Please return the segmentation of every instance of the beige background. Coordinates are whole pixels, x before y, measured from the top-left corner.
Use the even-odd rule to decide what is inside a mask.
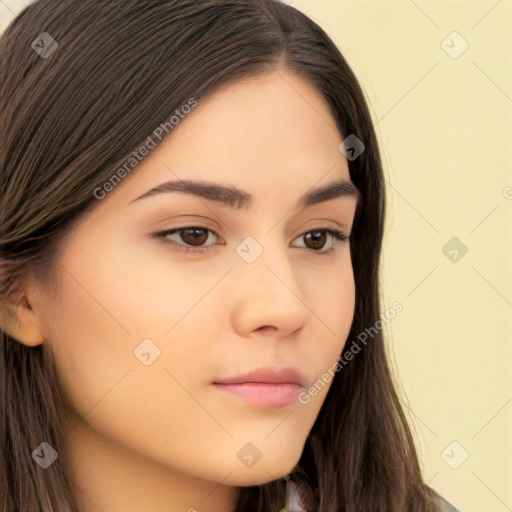
[[[332,37],[360,79],[368,97],[382,151],[388,187],[388,218],[383,261],[383,308],[398,300],[404,307],[386,330],[402,387],[405,406],[415,429],[426,481],[463,512],[512,512],[512,449],[511,320],[512,304],[511,267],[512,157],[511,153],[512,109],[512,0],[469,1],[411,0],[295,0],[290,2],[317,21]],[[29,1],[0,0],[0,31]],[[456,237],[455,245],[442,250],[451,238]]]

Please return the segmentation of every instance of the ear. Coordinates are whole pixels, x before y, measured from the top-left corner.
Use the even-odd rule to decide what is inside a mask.
[[[33,347],[43,344],[44,338],[36,320],[36,316],[25,294],[15,302],[5,302],[0,305],[0,328],[11,337],[16,340],[25,345]]]

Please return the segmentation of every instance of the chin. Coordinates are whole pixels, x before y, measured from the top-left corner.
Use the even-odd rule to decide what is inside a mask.
[[[241,467],[232,472],[230,476],[228,485],[242,486],[251,486],[262,485],[284,477],[291,473],[298,463],[301,456],[295,459],[282,459],[278,461],[272,460],[263,463],[263,459],[250,468]]]
[[[287,472],[272,472],[271,475],[264,470],[255,473],[251,471],[240,470],[232,473],[229,477],[229,481],[223,482],[235,486],[240,487],[259,486],[284,477],[289,473]]]

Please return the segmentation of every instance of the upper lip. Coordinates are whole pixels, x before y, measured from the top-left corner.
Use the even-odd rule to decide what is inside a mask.
[[[253,383],[289,383],[298,385],[302,387],[306,385],[307,381],[306,377],[297,369],[293,367],[283,367],[267,366],[251,370],[243,374],[237,375],[213,382],[216,384],[230,384]]]

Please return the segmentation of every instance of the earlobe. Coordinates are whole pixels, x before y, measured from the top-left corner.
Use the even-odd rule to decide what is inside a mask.
[[[44,338],[36,320],[36,316],[25,296],[15,304],[11,303],[4,304],[0,309],[0,327],[4,332],[14,339],[25,345],[33,347],[43,344]]]

